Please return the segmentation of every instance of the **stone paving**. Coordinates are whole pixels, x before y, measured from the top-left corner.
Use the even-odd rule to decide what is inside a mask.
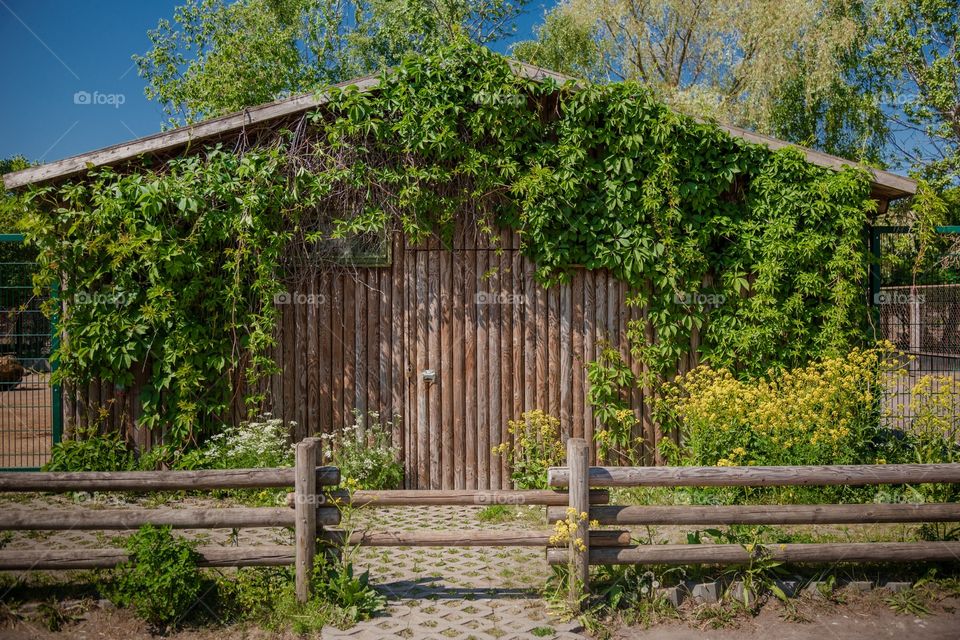
[[[369,570],[372,584],[387,597],[387,610],[377,617],[346,630],[325,629],[322,637],[368,639],[389,638],[468,640],[552,638],[564,639],[585,638],[576,622],[560,620],[549,613],[540,593],[550,573],[542,548],[494,547],[450,548],[372,547],[356,549],[355,566],[359,571]],[[510,530],[547,528],[542,508],[520,507],[515,521],[486,523],[478,518],[481,507],[436,507],[368,508],[355,511],[348,526],[381,530]],[[126,532],[73,531],[57,532],[14,532],[7,540],[6,548],[89,548],[119,545]],[[291,530],[263,528],[235,532],[228,530],[186,530],[177,532],[207,545],[293,544]],[[22,497],[19,501],[4,501],[0,508],[14,510],[74,506],[79,509],[90,508],[89,502],[78,503],[69,496]],[[210,504],[211,500],[178,499],[176,505]],[[125,506],[108,502],[104,508]]]
[[[539,593],[551,572],[545,561],[543,549],[514,547],[435,548],[385,548],[360,548],[356,562],[357,566],[370,571],[371,581],[388,598],[388,610],[385,615],[343,631],[325,630],[324,637],[346,637],[372,640],[389,636],[431,639],[584,638],[576,622],[565,622],[550,616]],[[464,530],[468,529],[509,530],[547,527],[543,522],[532,522],[530,517],[494,524],[481,522],[477,517],[480,509],[473,507],[406,507],[378,509],[356,514],[357,525],[380,530]]]

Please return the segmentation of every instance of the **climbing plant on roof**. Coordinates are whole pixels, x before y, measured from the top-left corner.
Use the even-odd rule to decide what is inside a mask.
[[[460,42],[412,58],[383,75],[375,91],[334,90],[330,102],[269,136],[203,150],[153,166],[96,170],[66,185],[37,188],[23,196],[26,235],[40,250],[39,288],[61,280],[65,301],[59,379],[81,384],[97,377],[127,386],[139,379],[146,425],[166,425],[173,436],[185,443],[227,410],[238,369],[254,380],[268,370],[277,315],[272,300],[290,278],[309,277],[330,266],[320,248],[323,241],[393,230],[417,241],[433,233],[449,239],[456,221],[489,233],[501,225],[517,229],[543,283],[564,280],[573,268],[606,269],[631,286],[631,304],[643,306],[645,319],[629,326],[630,346],[648,367],[648,384],[671,375],[693,332],[699,332],[705,359],[751,373],[842,350],[861,336],[866,259],[860,234],[872,209],[867,173],[853,169],[834,171],[809,165],[796,150],[773,151],[732,138],[715,125],[673,113],[637,84],[575,86],[517,76],[505,59],[483,48]]]

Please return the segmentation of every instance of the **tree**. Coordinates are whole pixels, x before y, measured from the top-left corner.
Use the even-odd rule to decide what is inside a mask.
[[[940,189],[960,185],[960,31],[960,7],[955,0],[877,0],[870,41],[864,67],[884,98],[885,106],[884,112],[894,128],[893,151],[918,175],[929,180],[932,185]]]
[[[236,0],[186,0],[186,4],[176,9],[172,22],[163,19],[149,34],[153,48],[143,56],[134,56],[141,75],[148,81],[145,95],[162,103],[173,125],[187,123],[271,101],[292,93],[308,92],[394,64],[407,52],[419,50],[431,40],[445,41],[457,33],[464,33],[480,44],[493,42],[512,32],[514,20],[528,0]]]
[[[762,0],[750,3],[739,0],[566,0],[548,14],[534,41],[516,44],[514,51],[520,59],[589,77],[638,80],[653,90],[656,96],[679,110],[787,137],[793,141],[833,152],[876,159],[883,144],[883,129],[877,127],[876,108],[851,71],[856,68],[856,54],[865,35],[864,9],[860,0]]]

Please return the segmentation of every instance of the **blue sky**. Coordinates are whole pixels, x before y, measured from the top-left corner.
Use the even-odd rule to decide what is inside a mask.
[[[172,19],[173,11],[183,0],[0,0],[0,81],[4,99],[0,101],[0,158],[21,154],[33,161],[48,162],[158,132],[164,119],[160,105],[145,99],[144,84],[130,58],[150,48],[147,32],[162,18]],[[518,25],[518,38],[529,38],[544,12],[544,2],[533,1]]]

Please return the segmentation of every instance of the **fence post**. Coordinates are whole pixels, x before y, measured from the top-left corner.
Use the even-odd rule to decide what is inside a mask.
[[[319,504],[317,486],[317,475],[319,444],[318,438],[306,438],[296,445],[295,458],[295,588],[297,600],[302,603],[309,599],[311,591],[311,584],[317,545],[317,511]]]
[[[582,596],[589,592],[589,512],[590,508],[589,491],[589,445],[583,438],[569,438],[567,442],[567,462],[569,470],[569,505],[576,523],[574,530],[570,532],[569,561],[570,569],[568,598],[570,607],[578,612]],[[585,519],[580,518],[583,513],[588,514]]]

